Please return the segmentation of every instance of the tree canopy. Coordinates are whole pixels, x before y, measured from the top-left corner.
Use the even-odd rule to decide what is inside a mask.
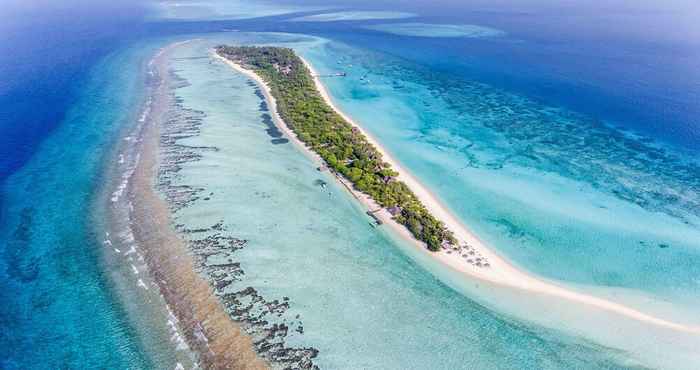
[[[216,50],[218,54],[244,67],[253,71],[264,79],[277,103],[277,109],[280,116],[289,127],[305,145],[321,156],[329,168],[349,180],[357,190],[367,194],[383,207],[398,211],[394,212],[394,219],[408,229],[416,239],[424,242],[430,251],[437,251],[444,243],[451,244],[457,243],[454,236],[447,228],[428,211],[407,185],[395,178],[398,174],[383,160],[381,154],[360,131],[355,128],[328,105],[317,90],[310,72],[292,49],[279,47],[229,46],[218,46]]]

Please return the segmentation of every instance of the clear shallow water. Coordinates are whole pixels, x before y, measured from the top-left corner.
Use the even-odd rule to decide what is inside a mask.
[[[405,37],[364,30],[362,26],[386,22],[278,22],[305,13],[260,20],[226,22],[223,17],[244,18],[310,10],[296,6],[278,7],[269,3],[236,10],[189,12],[187,22],[150,23],[145,28],[156,33],[180,33],[227,29],[277,30],[319,34],[354,46],[350,49],[336,42],[329,48],[306,44],[301,50],[321,68],[337,69],[337,59],[357,58],[375,74],[364,87],[354,72],[345,80],[326,81],[341,107],[357,118],[479,234],[522,267],[581,288],[691,321],[697,318],[697,170],[686,170],[663,158],[678,145],[692,151],[700,145],[698,132],[697,11],[695,4],[654,6],[622,2],[594,10],[573,2],[551,7],[531,2],[409,3],[352,3],[350,8],[414,12],[419,15],[415,22],[482,25],[507,32],[508,37],[457,42],[453,39]],[[35,15],[4,8],[0,15],[0,107],[0,180],[6,180],[0,199],[0,281],[3,306],[0,310],[0,367],[39,367],[38,363],[76,367],[147,367],[153,362],[114,294],[93,252],[102,246],[86,225],[100,165],[98,159],[124,122],[118,119],[140,106],[135,96],[128,105],[123,100],[134,91],[123,87],[124,69],[115,56],[94,67],[122,39],[139,35],[139,10],[101,5],[49,8]],[[546,353],[530,353],[488,336],[474,345],[489,353],[474,362],[508,358],[504,366],[517,363],[571,367],[574,361],[592,367],[588,356],[557,342],[579,343],[556,334],[549,336],[533,329],[539,337],[550,338]],[[667,142],[664,154],[624,139],[594,121],[610,122]],[[576,144],[592,127],[598,132],[589,151]],[[465,299],[438,295],[433,299],[448,304]],[[104,79],[84,76],[93,67],[104,74]],[[513,342],[525,346],[527,335],[513,334]],[[275,294],[272,279],[260,283]],[[146,54],[120,62],[133,65]],[[188,22],[193,16],[218,22]],[[482,327],[504,332],[500,323]],[[413,282],[440,291],[431,282]],[[36,39],[51,47],[34,48]],[[316,326],[310,313],[304,325]],[[399,333],[420,335],[405,327]],[[387,283],[375,276],[370,282]],[[650,305],[648,295],[658,298]]]
[[[688,63],[697,57],[697,31],[687,20],[698,8],[678,3],[654,6],[620,2],[603,9],[592,9],[581,3],[547,7],[530,3],[460,5],[440,3],[430,7],[418,2],[391,8],[419,13],[418,22],[435,21],[481,25],[504,31],[505,38],[469,39],[394,36],[363,30],[366,26],[392,28],[395,22],[326,22],[296,26],[294,30],[321,35],[335,41],[323,48],[309,50],[307,56],[327,71],[346,70],[349,78],[326,80],[339,104],[378,137],[404,165],[426,182],[469,226],[518,265],[535,273],[687,321],[699,321],[693,311],[700,296],[698,202],[700,170],[697,164],[697,71]],[[363,4],[368,9],[380,9],[381,4]],[[640,24],[658,30],[651,35]],[[291,29],[272,25],[270,29]]]
[[[237,0],[211,0],[207,1],[179,1],[175,2],[163,1],[152,2],[150,7],[154,10],[150,17],[155,20],[163,19],[170,20],[183,20],[188,21],[199,20],[203,21],[212,20],[234,20],[273,16],[301,12],[319,10],[326,8],[325,6],[309,6],[296,4],[284,5],[275,2],[265,1],[256,1],[252,2]]]
[[[503,32],[498,30],[486,27],[473,25],[432,24],[422,23],[393,23],[391,24],[375,25],[365,26],[366,29],[389,33],[394,35],[407,36],[438,38],[460,38],[465,37],[470,38],[493,37],[503,36]]]
[[[693,155],[624,132],[574,112],[550,106],[483,84],[432,71],[407,61],[382,54],[331,42],[323,46],[302,51],[322,73],[341,70],[348,72],[348,78],[325,81],[338,104],[388,147],[392,154],[437,193],[452,210],[483,239],[522,267],[548,278],[584,285],[635,289],[677,305],[683,320],[698,320],[693,313],[699,294],[700,232],[698,218],[698,167]]]
[[[357,21],[379,19],[398,19],[415,17],[417,14],[402,12],[380,11],[347,11],[343,12],[324,13],[290,19],[290,21],[303,22],[325,22],[348,21]]]
[[[279,138],[265,122],[265,107],[248,80],[221,63],[205,58],[211,46],[227,38],[223,36],[214,41],[188,44],[174,55],[173,68],[188,84],[175,92],[184,107],[204,113],[200,136],[178,142],[191,147],[215,147],[219,149],[202,151],[200,160],[183,166],[176,184],[200,188],[207,196],[178,211],[175,222],[189,229],[206,228],[222,220],[229,236],[249,240],[245,247],[233,255],[246,275],[226,289],[232,292],[251,286],[268,300],[289,297],[290,307],[281,317],[265,316],[266,320],[285,322],[293,329],[303,326],[303,334],[291,329],[286,342],[296,346],[312,346],[320,351],[316,362],[323,368],[569,368],[586,367],[615,368],[631,364],[624,354],[552,331],[523,324],[491,312],[446,286],[407,256],[390,236],[370,226],[370,220],[349,195],[290,143],[275,144],[271,141]],[[295,37],[259,34],[228,37],[230,41],[259,42],[295,41]],[[296,38],[296,46],[317,44],[315,39]],[[327,188],[319,186],[317,180],[326,181]]]

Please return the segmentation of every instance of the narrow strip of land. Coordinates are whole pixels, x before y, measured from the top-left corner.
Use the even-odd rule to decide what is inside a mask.
[[[346,122],[381,154],[380,160],[388,164],[387,168],[392,170],[392,181],[405,184],[429,213],[429,217],[440,221],[440,225],[449,231],[444,239],[439,240],[440,248],[430,248],[430,244],[424,240],[420,240],[419,235],[392,210],[385,207],[374,215],[399,234],[445,265],[472,278],[477,278],[498,285],[516,288],[535,293],[551,296],[586,305],[665,328],[693,334],[700,334],[700,328],[673,322],[647,314],[627,306],[601,298],[578,292],[547,282],[515,267],[484,244],[443,205],[432,193],[407,171],[370,135],[359,125],[339,109],[333,102],[312,66],[292,52],[292,56],[285,55],[285,59],[296,58],[305,66],[303,73],[313,80],[316,91],[331,110]],[[285,100],[291,95],[282,95],[281,85],[271,83],[269,73],[275,73],[274,78],[282,78],[293,71],[290,66],[279,60],[264,60],[270,53],[254,51],[257,61],[241,59],[241,53],[235,56],[220,49],[214,55],[239,72],[256,81],[261,88],[270,107],[272,116],[279,128],[285,132],[295,144],[321,164],[328,164],[327,156],[311,150],[320,146],[309,145],[308,132],[301,131],[296,122],[289,122],[295,116],[288,116],[286,120],[280,115],[279,104],[283,105],[285,114],[290,115],[286,109],[293,103]],[[368,209],[373,210],[388,203],[376,200],[352,179],[348,178],[354,185],[353,193]],[[301,97],[314,98],[306,91]],[[262,70],[261,65],[268,67],[267,74]],[[432,252],[425,250],[426,243]],[[250,47],[243,52],[255,49]]]

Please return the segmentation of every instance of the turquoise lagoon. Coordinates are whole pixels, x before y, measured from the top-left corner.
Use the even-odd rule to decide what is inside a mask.
[[[304,332],[290,331],[289,345],[319,348],[318,364],[324,368],[623,368],[640,367],[695,368],[698,344],[563,302],[486,285],[456,275],[385,230],[373,228],[362,209],[291,144],[280,142],[262,114],[260,98],[242,76],[207,58],[207,48],[221,42],[274,43],[293,47],[323,72],[344,70],[348,77],[324,80],[337,104],[356,119],[485,241],[521,268],[562,285],[620,301],[676,321],[697,323],[700,280],[697,154],[568,110],[553,105],[555,101],[575,102],[584,89],[574,88],[568,101],[557,88],[531,99],[462,77],[461,68],[471,69],[471,76],[507,79],[540,65],[514,51],[492,65],[469,52],[476,42],[518,43],[539,54],[553,45],[526,38],[533,20],[527,13],[521,27],[498,14],[457,12],[449,20],[422,16],[447,11],[439,7],[395,9],[416,14],[423,26],[444,21],[454,25],[484,24],[499,30],[499,37],[454,40],[454,26],[442,25],[428,32],[378,19],[340,23],[278,22],[329,5],[303,6],[235,1],[186,1],[159,5],[166,23],[114,28],[124,40],[198,30],[253,29],[317,32],[327,39],[299,35],[231,33],[205,37],[210,40],[179,49],[177,57],[203,57],[172,60],[180,75],[192,84],[176,91],[186,105],[207,112],[201,136],[189,141],[221,148],[186,166],[180,181],[209,189],[214,195],[176,213],[176,221],[206,227],[223,219],[231,236],[249,239],[249,247],[236,252],[246,275],[236,287],[254,286],[268,299],[290,298],[290,309],[279,319]],[[169,315],[154,289],[144,293],[130,264],[107,248],[104,189],[122,180],[109,176],[115,152],[140,116],[146,96],[146,63],[165,42],[138,43],[129,48],[98,31],[113,24],[90,14],[93,28],[72,20],[80,37],[63,32],[44,49],[32,47],[34,33],[21,30],[18,44],[4,43],[21,68],[3,80],[22,88],[5,97],[4,148],[1,203],[0,246],[0,368],[176,368],[176,360],[188,365],[186,350],[175,344]],[[636,54],[636,40],[616,39],[623,48],[601,50],[599,43],[571,43],[578,48],[593,48],[600,64],[577,64],[576,58],[592,55],[555,48],[552,53],[571,66],[554,65],[563,76],[608,72],[616,93],[626,96],[621,110],[659,119],[639,123],[657,130],[653,137],[676,139],[697,150],[694,68],[683,73],[686,41],[698,34],[679,23],[693,14],[685,11],[670,33],[642,34],[646,53]],[[533,92],[546,91],[560,80],[532,74]],[[582,112],[599,104],[608,106],[610,94],[573,105]],[[365,18],[377,4],[365,7],[341,13],[341,18]],[[568,31],[568,18],[543,18],[543,35],[563,20]],[[461,46],[447,58],[431,54],[441,46]],[[64,86],[66,99],[51,99],[50,86]],[[646,77],[630,60],[657,68]],[[591,31],[585,27],[561,39],[569,41]],[[221,23],[228,19],[248,19],[263,16],[277,19]],[[630,108],[650,95],[648,109]],[[97,46],[107,55],[75,51]],[[34,30],[49,34],[54,28],[47,24]],[[596,36],[608,40],[608,28]],[[28,44],[37,53],[21,53]],[[684,84],[663,84],[677,78]]]
[[[217,147],[217,151],[204,151],[200,161],[185,164],[176,183],[203,189],[209,195],[176,212],[174,222],[191,229],[206,228],[222,220],[229,235],[249,241],[246,247],[235,254],[245,274],[243,280],[232,285],[233,290],[252,286],[267,299],[290,298],[290,308],[281,318],[267,317],[303,329],[303,334],[292,330],[286,340],[289,346],[311,346],[320,350],[316,363],[323,368],[624,368],[671,363],[674,352],[665,353],[673,340],[661,333],[658,338],[670,341],[656,349],[653,339],[631,338],[627,347],[614,340],[609,341],[622,350],[595,343],[577,334],[590,333],[551,319],[566,317],[569,321],[589,315],[580,325],[600,325],[601,316],[555,301],[556,313],[545,312],[552,301],[501,289],[485,289],[445,270],[386,230],[373,227],[361,207],[328,176],[315,170],[316,165],[290,142],[280,141],[269,124],[265,106],[249,80],[223,64],[205,57],[217,43],[278,44],[296,48],[323,71],[332,71],[342,67],[353,72],[351,78],[326,81],[338,102],[369,129],[446,201],[446,183],[430,181],[435,175],[455,181],[465,179],[442,167],[453,162],[441,162],[446,154],[406,131],[421,124],[416,106],[423,110],[430,105],[405,104],[396,85],[384,86],[362,97],[366,82],[382,78],[350,68],[364,68],[355,58],[359,51],[303,35],[263,33],[238,33],[212,37],[179,48],[173,58],[173,70],[188,83],[175,91],[184,107],[205,113],[200,135],[179,142],[192,147]],[[462,217],[471,215],[463,211],[479,207],[471,203],[477,199],[482,207],[497,204],[490,198],[486,181],[467,189],[474,192],[467,205],[452,208]],[[494,243],[513,240],[512,234],[484,223],[476,229],[485,240]],[[416,93],[421,88],[416,82],[391,80]],[[682,356],[688,356],[688,343],[680,344]],[[432,138],[448,138],[435,129]],[[420,171],[432,165],[431,177]],[[604,333],[594,337],[607,343]]]
[[[362,209],[329,178],[317,172],[313,163],[290,144],[273,144],[255,92],[242,76],[206,58],[209,47],[221,42],[276,43],[296,48],[322,71],[348,70],[349,78],[325,80],[336,102],[374,134],[404,165],[416,174],[483,238],[522,267],[567,284],[583,284],[587,292],[611,282],[597,279],[592,267],[606,256],[589,256],[584,260],[569,262],[572,250],[547,249],[524,236],[520,222],[530,222],[531,233],[555,226],[548,213],[547,223],[534,222],[535,210],[552,209],[549,204],[531,208],[533,196],[560,183],[559,197],[564,201],[577,200],[576,215],[596,226],[602,208],[593,207],[588,216],[579,205],[591,201],[636,215],[645,213],[615,197],[595,193],[561,192],[574,182],[560,175],[538,176],[524,169],[510,170],[498,164],[498,149],[477,146],[499,141],[485,129],[472,142],[448,131],[451,127],[422,127],[426,123],[449,122],[451,112],[417,66],[335,42],[304,35],[228,33],[180,48],[172,65],[191,85],[176,91],[186,106],[207,113],[201,135],[190,143],[217,146],[220,151],[204,153],[202,160],[184,167],[181,182],[202,187],[214,193],[209,200],[201,200],[177,213],[175,221],[194,226],[209,226],[223,219],[232,236],[249,240],[249,246],[236,253],[246,274],[241,286],[253,286],[267,298],[290,297],[290,308],[280,320],[303,325],[304,334],[292,331],[287,341],[293,346],[312,346],[320,350],[317,362],[322,368],[623,368],[673,362],[673,351],[664,359],[652,339],[619,349],[616,341],[598,343],[541,310],[549,301],[507,292],[475,289],[473,283],[451,274],[390,233],[372,227]],[[30,284],[33,288],[12,298],[33,308],[12,324],[13,331],[33,334],[13,340],[14,356],[4,352],[4,367],[25,368],[22,358],[67,366],[91,364],[169,369],[181,354],[170,340],[162,307],[146,302],[127,265],[113,259],[96,264],[103,249],[103,210],[95,210],[88,200],[96,198],[103,159],[112,157],[113,137],[126,133],[140,113],[146,63],[163,41],[116,52],[95,68],[80,98],[62,128],[46,141],[33,161],[7,181],[5,209],[9,217],[2,230],[4,239],[17,240],[7,257],[22,284],[12,282],[10,293]],[[638,272],[613,260],[600,266],[620,271],[623,293],[614,297],[632,300],[629,287]],[[672,313],[677,315],[679,298],[689,286],[677,284],[678,295],[658,284],[640,284],[639,291],[672,297]],[[649,242],[648,249],[674,257],[679,273],[694,255],[678,256],[680,244],[668,242],[668,249]],[[636,218],[626,223],[628,229],[650,233]],[[478,163],[460,171],[458,154]],[[16,355],[33,353],[37,344],[47,347],[43,357]],[[402,80],[368,72],[400,71]],[[474,157],[445,147],[474,147]],[[568,310],[573,316],[591,314],[573,307]],[[59,196],[67,187],[74,190],[72,197]],[[319,178],[327,183],[326,190],[316,185]],[[76,218],[72,215],[93,213],[94,217]],[[668,220],[671,230],[685,230]],[[56,335],[42,339],[48,328]],[[600,294],[618,294],[606,287]],[[509,243],[520,240],[522,250]],[[450,186],[467,190],[448,192]],[[37,270],[43,279],[31,279]],[[389,68],[378,60],[388,59]],[[114,279],[104,280],[104,271]]]
[[[150,16],[153,20],[188,21],[231,20],[251,19],[253,18],[275,16],[286,14],[301,12],[315,11],[328,8],[324,6],[284,5],[266,1],[220,0],[198,1],[188,1],[175,2],[165,1],[157,1],[149,4],[153,10]]]
[[[391,23],[387,24],[369,25],[364,28],[396,35],[421,37],[458,38],[462,37],[471,38],[494,37],[503,36],[504,32],[499,30],[487,27],[475,25],[453,24],[438,24],[416,23]]]
[[[700,322],[695,310],[700,302],[700,199],[698,195],[699,167],[694,154],[561,108],[549,106],[484,84],[443,73],[382,53],[362,49],[338,42],[329,41],[298,50],[322,73],[342,70],[348,73],[348,78],[328,78],[324,81],[336,103],[381,142],[398,161],[420,179],[479,237],[518,266],[546,278],[636,306],[682,322]]]
[[[398,19],[415,17],[416,14],[404,12],[382,11],[346,11],[342,12],[337,12],[317,14],[290,19],[290,21],[305,22],[325,22],[348,21],[361,21],[368,20],[391,19]]]

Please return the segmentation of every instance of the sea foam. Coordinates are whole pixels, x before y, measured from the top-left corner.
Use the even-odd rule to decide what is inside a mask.
[[[388,11],[348,11],[342,12],[325,13],[293,18],[289,21],[302,22],[322,22],[345,21],[356,21],[382,19],[399,19],[415,17],[415,13]]]
[[[467,24],[439,24],[417,23],[393,23],[389,24],[370,25],[362,27],[368,29],[398,35],[403,36],[424,37],[445,38],[449,37],[458,38],[478,38],[503,36],[506,34],[504,31],[489,27]]]

